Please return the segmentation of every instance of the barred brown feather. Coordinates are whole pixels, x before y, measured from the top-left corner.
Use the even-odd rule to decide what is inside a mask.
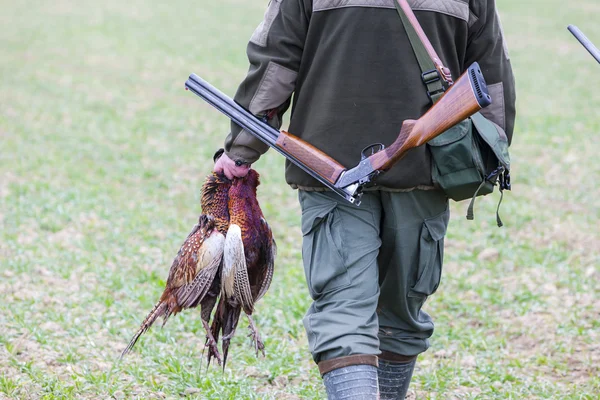
[[[163,317],[163,326],[170,316],[178,313],[183,309],[196,307],[198,304],[202,304],[203,323],[207,329],[211,311],[214,306],[218,293],[213,286],[220,281],[219,272],[223,253],[224,241],[224,236],[221,232],[223,224],[228,224],[227,195],[230,185],[229,181],[216,175],[208,176],[202,191],[203,213],[194,227],[180,248],[170,268],[165,289],[159,301],[147,317],[120,357],[128,353],[133,347],[141,335],[146,332],[159,317]],[[206,306],[211,308],[206,313]],[[225,203],[219,206],[219,202]]]

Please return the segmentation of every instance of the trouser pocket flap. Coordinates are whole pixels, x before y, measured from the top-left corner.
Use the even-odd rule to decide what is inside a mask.
[[[449,216],[449,212],[447,211],[437,216],[426,220],[425,219],[421,230],[419,254],[419,266],[416,278],[415,283],[409,292],[409,296],[414,297],[424,297],[435,293],[439,285],[441,277],[443,258],[443,239],[446,233]]]
[[[301,229],[303,235],[307,235],[314,229],[336,208],[337,204],[335,203],[331,203],[312,207],[304,210],[302,217],[302,225]]]

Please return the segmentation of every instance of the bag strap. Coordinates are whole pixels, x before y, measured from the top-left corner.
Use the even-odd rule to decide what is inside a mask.
[[[420,25],[413,12],[406,0],[393,0],[412,47],[422,73],[421,74],[422,81],[426,84],[428,97],[434,104],[443,94],[446,87],[452,85],[453,83],[449,69],[443,65],[441,61]]]
[[[500,165],[497,169],[492,172],[486,177],[485,176],[483,180],[477,189],[470,202],[467,211],[466,217],[469,221],[474,219],[474,206],[475,200],[480,191],[487,182],[489,182],[495,186],[497,184],[499,185],[499,189],[501,196],[497,206],[496,214],[497,224],[498,227],[502,227],[503,223],[500,217],[499,212],[500,208],[503,198],[503,193],[504,189],[510,190],[510,181],[507,186],[505,181],[505,177],[508,172],[504,166]],[[496,183],[497,179],[500,182]],[[508,174],[508,180],[510,177]]]

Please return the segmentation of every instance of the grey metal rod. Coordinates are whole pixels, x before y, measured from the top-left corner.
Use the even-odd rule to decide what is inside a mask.
[[[275,144],[279,135],[279,131],[259,120],[242,107],[220,91],[198,76],[193,73],[184,86],[206,101],[215,108],[225,114],[237,124],[243,128],[257,135],[262,141],[271,146]]]
[[[580,29],[573,25],[568,25],[568,29],[577,39],[587,50],[596,60],[600,64],[600,51],[583,33]]]

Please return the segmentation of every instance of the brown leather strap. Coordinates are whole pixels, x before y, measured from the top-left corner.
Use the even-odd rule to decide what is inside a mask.
[[[396,0],[404,12],[409,21],[433,62],[441,77],[446,82],[449,87],[454,83],[449,68],[445,67],[419,23],[410,6],[406,0]]]
[[[318,363],[318,367],[321,375],[322,376],[331,371],[337,369],[353,365],[370,365],[378,367],[378,357],[374,355],[351,355],[349,356],[341,357],[328,360],[322,361]]]
[[[406,356],[386,351],[381,351],[381,353],[378,358],[381,360],[389,362],[402,363],[407,363],[412,362],[415,358],[416,360],[417,356]]]

